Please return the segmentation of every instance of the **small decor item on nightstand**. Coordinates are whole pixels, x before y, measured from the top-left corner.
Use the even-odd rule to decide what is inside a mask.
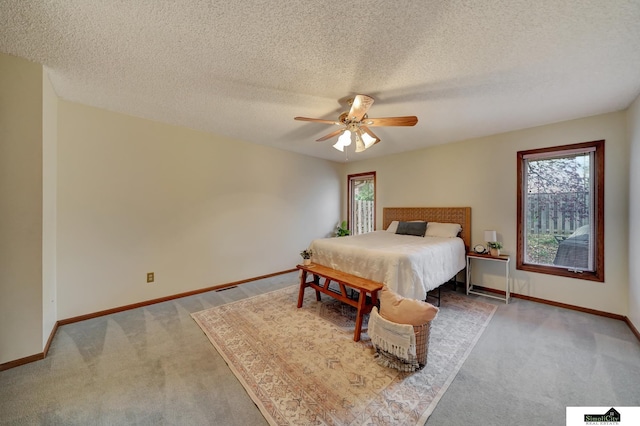
[[[497,242],[493,241],[495,242],[488,242],[488,246],[490,251],[491,256],[497,257],[500,256],[500,250],[503,246],[501,242]]]
[[[473,251],[478,254],[483,254],[487,252],[486,248],[483,245],[479,244],[473,248]]]
[[[487,243],[487,247],[489,250],[491,256],[498,257],[500,254],[500,250],[502,247],[502,243],[497,242],[497,234],[495,230],[485,230],[484,233],[485,240]]]
[[[313,254],[313,251],[310,249],[306,249],[302,251],[301,250],[300,254],[303,259],[303,264],[306,265],[310,265],[311,263],[311,258]]]

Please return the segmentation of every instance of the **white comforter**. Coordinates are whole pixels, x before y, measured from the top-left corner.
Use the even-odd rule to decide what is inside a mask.
[[[338,270],[383,283],[402,296],[422,300],[426,298],[426,293],[444,283],[465,267],[465,243],[459,238],[421,237],[397,234],[385,231],[375,231],[370,233],[353,236],[312,240],[310,247],[313,251],[313,262]]]

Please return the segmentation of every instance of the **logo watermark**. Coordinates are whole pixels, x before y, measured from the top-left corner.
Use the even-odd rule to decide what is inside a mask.
[[[598,426],[602,425],[625,426],[640,425],[640,407],[603,407],[566,407],[566,426]]]

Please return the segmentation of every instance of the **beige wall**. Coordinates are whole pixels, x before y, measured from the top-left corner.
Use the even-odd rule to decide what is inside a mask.
[[[66,318],[293,268],[300,260],[299,253],[312,239],[325,235],[333,229],[340,215],[340,168],[336,163],[128,116],[61,100],[58,106],[57,297],[59,319]],[[145,280],[147,272],[155,272],[156,282],[148,285]]]
[[[630,185],[629,192],[629,202],[630,206],[629,213],[629,252],[635,254],[629,263],[629,311],[628,315],[637,330],[640,330],[640,265],[637,260],[640,252],[640,223],[638,220],[640,216],[640,105],[640,95],[632,105],[628,111],[629,137],[631,145],[630,162],[631,164],[629,176]]]
[[[43,333],[42,296],[42,80],[42,66],[16,57],[0,54],[0,300],[0,364],[42,352]]]
[[[45,345],[57,321],[56,302],[56,220],[57,198],[57,108],[58,98],[54,91],[46,71],[43,74],[43,96],[42,119],[43,126],[42,143],[42,182],[43,198],[42,213],[43,217],[42,230],[42,294],[43,334],[43,346]]]
[[[483,243],[483,229],[495,229],[505,246],[504,251],[515,257],[516,242],[516,151],[542,147],[606,139],[605,240],[605,284],[515,270],[515,258],[511,264],[512,288],[516,293],[623,315],[627,315],[628,283],[628,209],[629,143],[626,135],[625,112],[619,112],[428,148],[427,149],[349,164],[345,168],[343,181],[348,173],[377,171],[377,220],[379,229],[382,222],[382,207],[413,206],[470,206],[472,210],[472,244]],[[479,262],[474,269],[474,282],[481,282],[488,287],[504,288],[504,279],[499,277],[500,268]]]

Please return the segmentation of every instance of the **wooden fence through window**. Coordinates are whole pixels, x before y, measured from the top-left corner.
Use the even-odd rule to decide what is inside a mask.
[[[529,193],[527,199],[528,206],[527,217],[527,229],[529,234],[538,234],[569,235],[581,226],[590,224],[589,212],[590,210],[590,199],[588,191],[582,191],[577,193]]]
[[[368,201],[356,200],[353,205],[354,209],[353,215],[354,221],[352,232],[355,235],[374,231],[374,201]]]

